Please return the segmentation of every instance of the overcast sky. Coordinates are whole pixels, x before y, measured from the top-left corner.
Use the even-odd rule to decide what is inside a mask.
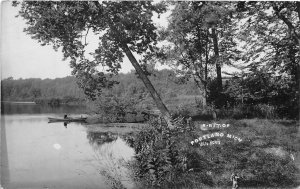
[[[1,79],[6,78],[11,76],[15,78],[47,78],[64,77],[70,74],[71,70],[68,65],[68,63],[62,61],[62,53],[54,51],[51,46],[40,46],[37,41],[33,40],[22,31],[25,26],[25,22],[20,18],[14,18],[17,13],[17,8],[11,6],[11,2],[6,1],[2,2],[1,11],[1,56],[0,54],[2,70],[0,71],[2,72]]]
[[[20,17],[16,18],[18,8],[11,6],[11,2],[6,1],[2,1],[1,8],[1,48],[0,52],[1,70],[1,79],[3,79],[11,76],[16,79],[21,78],[52,78],[63,77],[71,75],[71,69],[67,61],[62,61],[62,53],[59,51],[55,52],[51,46],[40,46],[37,41],[30,38],[30,36],[26,35],[23,31],[25,24],[24,20]],[[133,68],[126,57],[122,65],[122,72],[128,72]],[[159,25],[165,26],[167,14],[161,17],[165,21],[160,21]]]

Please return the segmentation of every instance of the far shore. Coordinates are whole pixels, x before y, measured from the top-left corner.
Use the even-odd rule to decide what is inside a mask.
[[[21,104],[37,104],[35,102],[27,101],[1,101],[1,103],[8,103]]]

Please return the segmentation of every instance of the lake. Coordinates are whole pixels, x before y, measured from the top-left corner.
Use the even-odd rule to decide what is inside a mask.
[[[108,132],[104,129],[98,129],[94,133],[85,123],[70,123],[65,126],[63,122],[52,123],[48,123],[48,117],[62,117],[65,113],[74,116],[81,116],[87,112],[86,108],[77,106],[76,107],[68,106],[52,107],[33,104],[19,104],[3,103],[1,109],[1,179],[2,187],[10,189],[25,188],[31,189],[38,188],[56,188],[61,189],[65,188],[80,189],[102,189],[111,188],[108,177],[116,178],[120,180],[128,189],[133,187],[125,162],[132,159],[134,155],[134,150],[128,146],[124,140],[116,133]]]

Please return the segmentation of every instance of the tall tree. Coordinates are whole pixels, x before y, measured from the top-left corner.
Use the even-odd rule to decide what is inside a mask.
[[[208,48],[208,41],[206,40],[208,37],[207,32],[209,30],[202,28],[202,15],[200,11],[201,7],[203,3],[198,4],[190,2],[180,2],[182,3],[177,3],[170,17],[170,24],[166,30],[161,32],[162,36],[162,39],[169,41],[171,43],[169,45],[164,47],[165,52],[167,56],[164,57],[168,64],[174,67],[178,74],[188,79],[191,77],[194,80],[202,98],[202,103],[203,107],[207,107],[207,77],[208,57],[204,61],[205,53]]]
[[[235,7],[236,3],[230,2],[211,2],[206,5],[204,12],[205,18],[205,23],[210,30],[210,36],[212,40],[213,48],[213,62],[216,67],[216,91],[217,91],[215,99],[215,105],[220,107],[224,105],[224,101],[221,94],[223,89],[222,84],[222,66],[226,64],[230,66],[234,62],[239,58],[239,51],[237,48],[237,41],[235,40],[235,36],[237,32],[237,26],[236,28],[237,23],[235,11]]]
[[[166,31],[163,32],[163,39],[172,43],[166,47],[165,46],[168,62],[176,66],[179,73],[188,77],[192,77],[195,81],[202,97],[202,105],[206,107],[208,89],[207,91],[208,74],[212,75],[212,65],[215,65],[217,84],[217,90],[220,94],[222,90],[222,83],[221,68],[223,64],[230,64],[232,59],[237,55],[236,45],[233,39],[234,30],[233,23],[231,20],[231,14],[233,10],[233,3],[201,2],[181,2],[176,4],[170,17],[170,24]]]
[[[155,5],[148,1],[130,2],[85,1],[67,2],[55,2],[45,1],[41,2],[31,1],[26,1],[21,3],[21,9],[19,13],[27,22],[28,27],[24,31],[43,45],[52,44],[56,50],[61,46],[65,59],[70,59],[70,64],[73,69],[73,74],[80,79],[79,85],[83,88],[86,94],[93,98],[100,92],[103,87],[111,87],[115,82],[106,77],[104,73],[97,70],[98,65],[106,67],[108,72],[115,74],[120,70],[124,54],[127,56],[151,95],[164,118],[169,122],[170,118],[169,112],[133,54],[133,52],[141,55],[153,51],[156,41],[157,35],[155,31],[156,28],[152,21],[153,12],[161,13],[165,11],[163,4],[157,4]],[[99,39],[99,47],[91,54],[92,58],[88,57],[86,50],[87,45],[86,41],[86,37],[91,30]]]

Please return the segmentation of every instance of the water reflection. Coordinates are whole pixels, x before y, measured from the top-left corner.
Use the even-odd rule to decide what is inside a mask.
[[[66,129],[68,125],[69,124],[72,122],[60,122]],[[58,122],[48,121],[48,124],[54,123],[58,123]],[[81,122],[75,122],[77,123],[81,123],[79,124],[85,123],[87,122],[83,121]]]
[[[1,114],[9,115],[16,114],[42,114],[49,113],[54,114],[52,113],[59,114],[70,114],[68,113],[79,114],[86,113],[87,109],[85,106],[75,105],[62,105],[58,106],[40,105],[36,104],[32,103],[33,104],[27,103],[28,104],[17,103],[13,103],[1,102]]]
[[[118,135],[111,132],[88,132],[87,135],[87,139],[88,139],[90,144],[94,147],[96,146],[97,147],[105,143],[109,143],[115,141],[116,139],[117,141]]]
[[[127,176],[129,173],[125,163],[133,157],[134,152],[118,134],[113,132],[106,132],[100,128],[96,129],[100,132],[92,132],[88,131],[87,126],[80,123],[66,123],[60,122],[48,124],[48,117],[60,115],[53,114],[21,114],[4,115],[2,120],[1,127],[5,126],[6,130],[7,153],[1,154],[3,162],[5,154],[7,157],[6,167],[1,167],[1,176],[10,174],[9,180],[6,181],[5,188],[47,188],[70,188],[74,189],[89,188],[102,188],[100,189],[112,188],[111,183],[118,183],[129,188],[133,187],[131,180]]]
[[[1,148],[0,151],[1,152],[0,155],[1,156],[0,159],[0,189],[2,186],[1,187],[1,183],[4,187],[6,183],[9,183],[9,166],[7,150],[6,132],[5,124],[4,123],[4,119],[1,119],[0,132],[1,130],[0,136],[1,134],[0,141],[1,139],[0,144],[1,144],[0,147]]]
[[[87,137],[91,146],[93,147],[95,153],[94,156],[98,163],[99,167],[99,173],[106,178],[106,182],[113,188],[133,188],[133,181],[130,175],[131,175],[127,165],[127,162],[133,158],[134,151],[126,143],[118,134],[110,132],[88,132]]]

